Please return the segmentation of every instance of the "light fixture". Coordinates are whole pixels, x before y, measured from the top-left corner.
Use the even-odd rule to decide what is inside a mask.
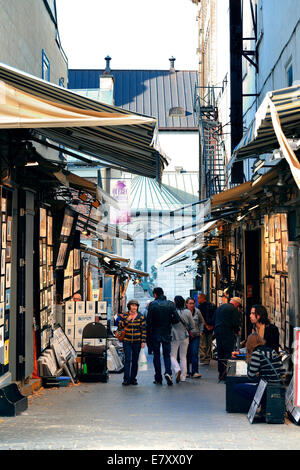
[[[245,213],[243,216],[238,216],[237,219],[238,222],[244,219],[246,215]]]
[[[79,195],[79,200],[80,198],[83,202],[87,201],[87,195],[84,193],[83,193]]]
[[[277,186],[281,187],[284,186],[284,183],[282,174],[280,174],[277,182],[276,185]]]
[[[98,208],[100,204],[101,203],[97,200],[93,201],[91,205],[95,208]]]
[[[111,258],[110,260],[110,258],[105,256],[103,259],[104,262],[109,263],[110,263]]]
[[[253,210],[258,207],[259,207],[259,204],[258,204],[254,206],[250,208],[249,207],[249,212]]]
[[[36,161],[28,161],[25,165],[25,167],[39,166],[39,163]]]
[[[254,171],[253,169],[254,173],[255,173],[265,165],[265,161],[263,160],[257,159],[254,163]]]

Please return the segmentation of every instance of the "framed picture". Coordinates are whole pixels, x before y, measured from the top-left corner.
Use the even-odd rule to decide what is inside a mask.
[[[7,206],[7,199],[3,197],[1,199],[1,210],[2,212],[6,212]]]
[[[0,325],[1,327],[4,323],[5,307],[5,306],[4,302],[1,302],[0,305]]]
[[[47,264],[47,247],[46,242],[47,241],[43,240],[42,245],[42,264],[45,265]]]
[[[73,291],[75,293],[79,291],[80,289],[80,275],[76,275],[75,277],[74,275]]]
[[[6,237],[7,241],[11,241],[12,239],[12,218],[13,217],[9,216],[7,218],[7,235]]]
[[[288,221],[287,214],[285,213],[281,213],[280,216],[281,227],[281,231],[288,231]]]
[[[2,249],[1,252],[1,275],[5,274],[6,272],[5,264],[6,260],[6,249]]]
[[[43,243],[41,238],[39,241],[39,262],[40,266],[43,265]]]
[[[274,224],[275,240],[280,240],[281,238],[281,227],[280,218],[280,214],[276,214],[274,217]]]
[[[281,302],[280,289],[275,289],[275,309],[278,313],[281,312]]]
[[[283,271],[282,264],[282,254],[281,243],[278,241],[277,240],[275,244],[276,258],[276,270],[279,272]]]
[[[50,266],[53,264],[53,254],[52,256],[53,250],[51,246],[47,246],[47,265]]]
[[[281,235],[282,245],[282,246],[283,251],[288,251],[288,241],[289,243],[288,235],[288,231],[283,231]]]
[[[65,303],[65,313],[67,314],[71,314],[69,313],[74,314],[75,312],[75,302],[73,301],[69,301]]]
[[[7,262],[11,261],[11,252],[12,246],[11,248],[11,243],[7,243],[6,250],[6,260]]]
[[[0,348],[3,348],[4,346],[4,325],[2,326],[0,326]]]
[[[59,251],[57,259],[56,266],[58,268],[62,268],[64,265],[64,263],[68,246],[68,243],[63,243],[63,241],[60,245]]]
[[[46,209],[41,207],[40,210],[40,236],[41,238],[45,238],[47,235],[47,211]]]
[[[267,238],[269,237],[269,224],[268,215],[265,215],[264,218],[264,237]]]
[[[6,341],[5,339],[4,348],[4,365],[7,365],[9,362],[9,339],[7,339]]]
[[[96,303],[92,301],[87,301],[86,304],[86,313],[88,314],[97,312],[96,311]]]
[[[6,223],[3,223],[2,226],[2,248],[6,248]]]
[[[78,249],[74,249],[74,270],[79,270],[80,268],[80,250]]]
[[[271,243],[275,242],[275,238],[274,225],[274,216],[269,216],[269,237],[270,243]]]
[[[76,314],[84,314],[85,312],[85,302],[83,301],[78,301],[74,304],[76,304]]]
[[[48,245],[52,245],[53,243],[53,220],[52,216],[48,216],[47,219],[47,243]]]
[[[105,313],[107,313],[107,302],[105,301],[98,301],[97,304],[98,304],[97,306],[97,310],[98,314]]]
[[[6,266],[6,288],[10,288],[11,286],[11,263],[7,263]]]
[[[10,308],[10,297],[11,293],[10,289],[6,289],[5,292],[5,310],[9,310]]]
[[[0,302],[5,302],[5,276],[1,276],[0,281]]]

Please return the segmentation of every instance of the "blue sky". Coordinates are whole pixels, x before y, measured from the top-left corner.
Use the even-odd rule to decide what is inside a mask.
[[[198,46],[197,39],[197,7],[189,0],[57,0],[57,8],[58,24],[62,45],[68,58],[70,68],[103,68],[105,64],[104,58],[108,53],[112,58],[111,67],[122,69],[130,68],[159,69],[169,69],[169,58],[173,55],[176,59],[175,65],[176,69],[197,69],[197,59],[196,50]]]

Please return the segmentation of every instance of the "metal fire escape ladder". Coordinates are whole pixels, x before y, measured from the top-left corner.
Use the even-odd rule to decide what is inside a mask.
[[[222,138],[220,131],[221,126],[218,120],[218,111],[215,98],[215,88],[220,88],[215,86],[201,87],[196,86],[195,93],[195,103],[194,110],[196,113],[199,126],[200,140],[200,152],[199,173],[200,189],[199,187],[200,198],[206,197],[210,197],[217,193],[221,192],[226,187],[225,170],[225,161],[224,148]],[[207,93],[201,98],[199,91],[202,87]]]

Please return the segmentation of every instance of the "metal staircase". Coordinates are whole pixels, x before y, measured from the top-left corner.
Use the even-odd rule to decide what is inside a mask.
[[[196,84],[195,91],[194,110],[196,113],[199,127],[200,139],[200,159],[199,166],[200,192],[203,197],[210,197],[224,190],[226,186],[225,159],[224,145],[221,133],[221,125],[218,119],[218,111],[215,99],[215,87],[198,87]],[[203,97],[203,90],[207,93]]]

